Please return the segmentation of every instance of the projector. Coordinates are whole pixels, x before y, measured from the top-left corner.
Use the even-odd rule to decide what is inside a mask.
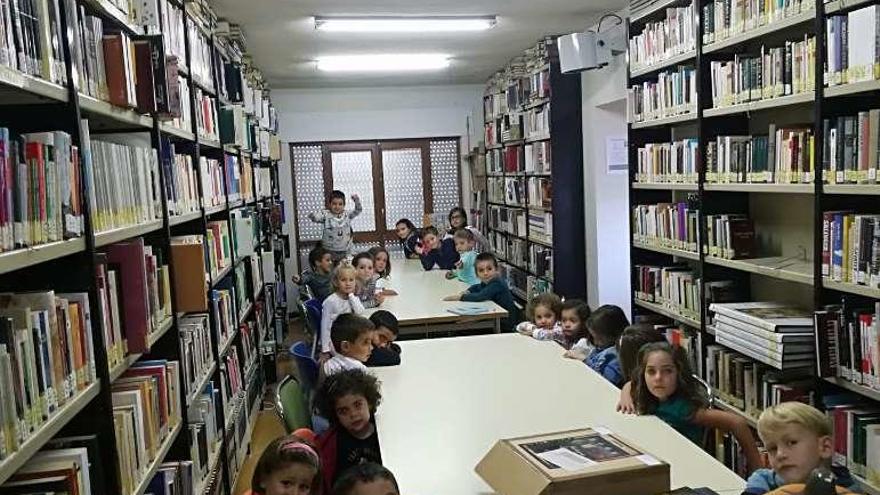
[[[609,64],[613,56],[624,53],[626,48],[624,28],[622,24],[619,24],[601,33],[592,31],[568,34],[557,38],[557,43],[562,73],[574,73],[603,67]]]

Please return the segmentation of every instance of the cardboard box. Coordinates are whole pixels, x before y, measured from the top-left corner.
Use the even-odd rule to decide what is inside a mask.
[[[567,494],[590,495],[652,495],[670,492],[670,466],[605,428],[589,428],[562,432],[499,440],[474,469],[500,495],[563,495]]]

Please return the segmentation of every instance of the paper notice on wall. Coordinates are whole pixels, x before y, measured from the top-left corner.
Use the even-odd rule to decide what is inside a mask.
[[[607,174],[626,174],[628,170],[628,147],[626,138],[612,138],[606,138],[606,166]]]

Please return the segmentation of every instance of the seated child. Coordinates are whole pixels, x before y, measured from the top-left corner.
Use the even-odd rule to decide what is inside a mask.
[[[538,340],[556,340],[560,342],[564,340],[560,318],[562,307],[562,300],[556,295],[552,293],[545,293],[534,296],[526,305],[526,317],[529,319],[518,324],[516,328],[517,333],[533,337]]]
[[[309,253],[308,259],[311,269],[303,273],[301,278],[294,277],[294,282],[306,285],[311,291],[313,297],[319,301],[323,301],[327,297],[333,292],[333,287],[331,279],[331,275],[333,267],[333,261],[331,253],[319,245],[312,249]]]
[[[474,265],[476,257],[478,253],[474,250],[476,241],[474,234],[470,230],[464,229],[460,229],[455,232],[453,239],[455,248],[459,255],[459,260],[456,264],[456,269],[446,273],[446,278],[451,279],[455,278],[469,285],[473,285],[480,282],[476,275]]]
[[[632,414],[636,412],[632,392],[632,383],[638,368],[638,353],[642,346],[652,343],[667,342],[665,334],[649,324],[635,324],[626,328],[621,336],[617,345],[620,368],[624,376],[625,383],[621,389],[621,393],[617,407],[617,411],[627,414]]]
[[[591,310],[588,304],[582,300],[578,299],[568,299],[562,303],[561,313],[561,326],[564,338],[560,343],[566,350],[563,357],[584,361],[593,349],[593,346],[589,332],[587,328],[587,322],[591,314]]]
[[[325,377],[350,369],[366,369],[364,363],[369,359],[372,349],[373,334],[375,327],[371,321],[361,316],[346,313],[341,315],[333,322],[331,330],[331,339],[336,353],[322,365],[322,371]]]
[[[373,350],[369,358],[365,363],[367,367],[390,366],[399,365],[401,361],[400,355],[401,351],[400,347],[394,343],[399,333],[399,327],[397,318],[391,312],[383,310],[379,310],[370,315],[370,321],[374,324],[375,328],[373,335]]]
[[[321,245],[332,254],[334,264],[349,256],[353,244],[352,235],[353,231],[351,225],[352,220],[362,212],[362,207],[359,196],[355,193],[351,196],[355,206],[354,210],[345,211],[345,193],[334,189],[329,196],[326,210],[311,213],[307,216],[311,221],[323,224]]]
[[[493,301],[508,312],[508,317],[502,320],[501,325],[503,329],[509,331],[513,329],[513,322],[517,321],[519,312],[515,305],[509,288],[498,272],[498,261],[492,253],[482,253],[477,256],[475,264],[477,275],[481,283],[472,286],[462,293],[445,297],[443,301],[461,301],[472,302]]]
[[[395,226],[395,230],[399,240],[400,240],[405,258],[410,259],[418,259],[420,256],[417,247],[421,245],[421,240],[418,231],[412,222],[408,218],[403,218],[398,220]]]
[[[731,432],[745,453],[749,472],[761,467],[762,462],[752,433],[745,419],[735,414],[708,408],[704,388],[692,374],[686,352],[681,348],[675,348],[664,342],[648,344],[642,347],[638,356],[638,371],[634,378],[634,393],[636,409],[640,415],[655,415],[696,444],[702,446],[705,428],[713,428]]]
[[[288,435],[277,438],[268,444],[256,464],[251,483],[250,495],[289,495],[292,487],[294,493],[298,495],[317,495],[321,494],[322,480],[319,456],[316,450],[309,441],[294,435]]]
[[[612,305],[603,305],[591,314],[587,322],[587,327],[590,333],[590,339],[595,346],[583,362],[616,386],[620,387],[624,381],[617,354],[616,346],[623,331],[629,324],[625,314],[620,307]]]
[[[319,436],[317,442],[324,482],[324,489],[327,494],[340,474],[357,465],[369,462],[381,464],[381,453],[374,421],[374,416],[381,399],[378,380],[367,372],[358,370],[348,370],[328,377],[317,390],[315,400],[319,413],[330,421],[331,427]]]
[[[383,295],[396,295],[397,293],[391,289],[391,281],[390,277],[391,269],[391,263],[388,251],[384,247],[376,246],[369,249],[367,252],[373,256],[374,264],[374,271],[378,277],[376,284],[376,291],[382,290]]]
[[[832,439],[832,426],[828,417],[814,407],[798,402],[784,402],[766,409],[760,415],[757,426],[758,434],[763,442],[767,452],[771,469],[758,469],[749,476],[743,495],[762,495],[785,485],[806,482],[812,471],[817,468],[830,469],[836,479],[834,484],[856,493],[861,493],[861,488],[858,482],[853,479],[846,467],[832,465],[833,444]]]
[[[459,261],[459,255],[455,248],[454,241],[450,238],[441,241],[438,230],[434,226],[430,226],[423,229],[422,234],[422,246],[416,248],[420,255],[422,265],[425,270],[430,270],[437,266],[441,269],[448,270],[455,268],[455,264]]]
[[[365,463],[354,467],[345,472],[334,485],[333,495],[399,495],[399,488],[394,475],[386,468],[376,463]]]
[[[334,293],[325,299],[322,306],[322,315],[320,332],[321,354],[322,361],[328,359],[333,351],[333,345],[331,339],[331,327],[336,318],[342,314],[349,313],[362,314],[365,310],[361,302],[354,294],[356,287],[356,271],[350,264],[342,263],[334,269],[332,280],[335,289]]]
[[[372,255],[366,251],[358,254],[353,258],[352,263],[356,270],[357,284],[356,295],[365,308],[372,308],[378,306],[384,302],[385,296],[381,290],[377,290],[376,283],[379,277],[374,273],[374,261]]]

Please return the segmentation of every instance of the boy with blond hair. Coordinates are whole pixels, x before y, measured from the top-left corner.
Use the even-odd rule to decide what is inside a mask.
[[[833,453],[832,428],[829,418],[813,407],[799,402],[785,402],[765,409],[759,418],[757,427],[759,435],[766,449],[771,469],[757,469],[748,479],[744,495],[762,495],[785,485],[806,483],[812,471],[817,468],[829,469],[836,476],[835,484],[852,491],[859,491],[859,485],[851,476],[846,467],[833,466],[831,461]]]

